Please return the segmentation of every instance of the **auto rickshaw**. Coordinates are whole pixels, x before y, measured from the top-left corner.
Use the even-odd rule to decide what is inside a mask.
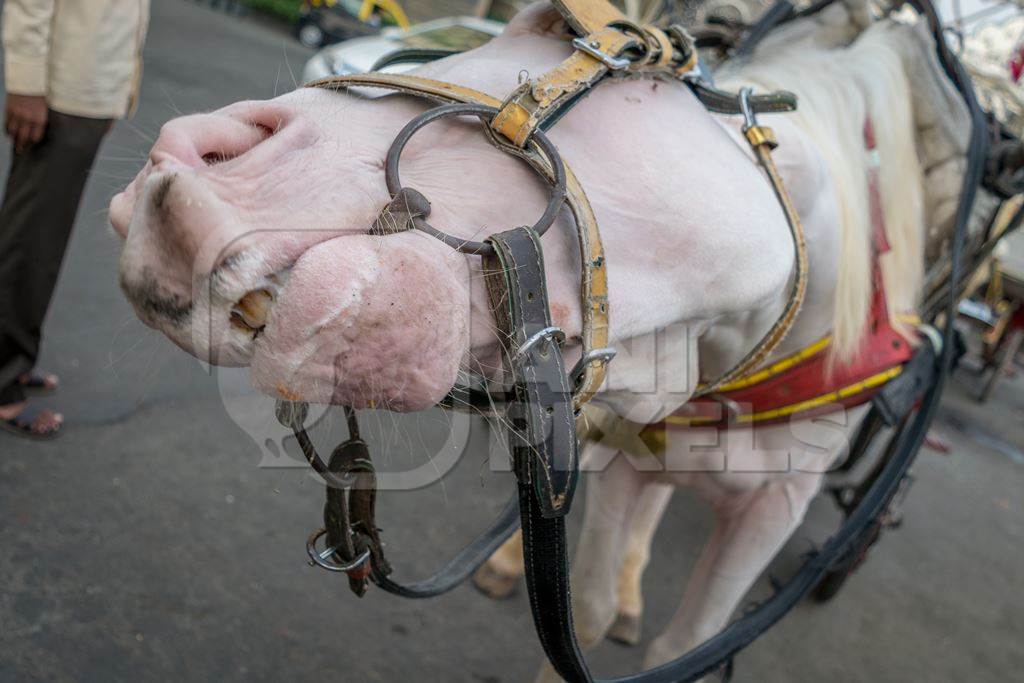
[[[306,47],[317,48],[329,43],[338,42],[349,38],[377,33],[385,26],[397,26],[401,28],[409,28],[410,22],[401,5],[395,0],[304,0],[296,30],[297,39]]]

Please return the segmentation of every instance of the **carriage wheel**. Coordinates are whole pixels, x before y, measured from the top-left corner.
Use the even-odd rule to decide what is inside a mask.
[[[841,569],[829,570],[822,578],[812,591],[811,596],[815,602],[822,603],[829,601],[838,594],[839,590],[843,585],[852,572],[852,567]]]
[[[830,569],[825,573],[811,592],[811,597],[814,602],[821,603],[829,601],[836,596],[841,588],[853,572],[864,560],[869,549],[880,538],[881,523],[877,523],[865,532],[865,541],[859,542],[854,550],[836,568]]]
[[[811,600],[821,603],[832,600],[856,568],[863,564],[869,550],[879,540],[883,528],[894,528],[900,526],[902,519],[902,502],[913,479],[912,474],[906,473],[879,517],[861,533],[835,565],[827,570],[810,593]],[[888,462],[893,456],[914,410],[901,419],[889,435],[882,454],[874,464],[864,480],[855,486],[834,491],[833,496],[846,517],[856,510]],[[873,408],[858,433],[851,456],[859,459],[870,448],[870,444],[881,431],[882,421],[880,414]]]

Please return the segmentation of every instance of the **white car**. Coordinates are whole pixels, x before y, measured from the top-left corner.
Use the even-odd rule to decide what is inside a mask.
[[[468,16],[458,16],[435,20],[415,25],[407,29],[389,28],[383,30],[379,35],[354,38],[322,49],[307,62],[303,70],[302,81],[306,82],[334,75],[345,75],[370,71],[381,57],[402,49],[453,50],[464,51],[482,45],[503,31],[505,24],[496,21]],[[408,71],[414,67],[415,63],[398,63],[383,69],[390,72]]]

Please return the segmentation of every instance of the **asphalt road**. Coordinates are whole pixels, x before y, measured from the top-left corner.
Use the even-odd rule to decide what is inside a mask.
[[[414,604],[374,591],[360,601],[349,595],[341,579],[305,565],[303,544],[309,531],[319,525],[323,490],[281,445],[270,402],[247,389],[244,373],[208,370],[138,323],[116,287],[118,245],[107,225],[105,206],[110,196],[137,171],[162,122],[180,113],[214,108],[242,99],[270,97],[290,89],[307,53],[281,32],[249,20],[228,17],[185,0],[155,1],[141,107],[133,122],[117,124],[93,173],[47,327],[43,367],[60,374],[65,385],[56,404],[68,417],[65,433],[56,443],[31,443],[0,437],[0,680],[332,680],[524,682],[531,679],[540,658],[524,595],[492,603],[467,586],[439,599]],[[902,528],[887,535],[836,600],[826,605],[803,604],[738,658],[737,681],[1004,681],[1024,670],[1024,569],[1024,380],[1005,381],[989,405],[978,408],[964,394],[967,376],[955,383],[940,430],[954,444],[951,454],[922,453]],[[507,477],[490,473],[481,455],[466,456],[442,482],[421,490],[383,495],[379,508],[392,559],[403,577],[419,576],[442,561],[499,509],[511,487]],[[671,615],[709,524],[708,512],[681,491],[658,534],[646,585],[645,645]],[[430,413],[394,424],[381,417],[373,438],[386,450],[385,467],[400,469],[422,464],[426,447],[442,438],[444,419]],[[823,539],[839,519],[831,504],[822,498],[770,570],[781,577],[794,569],[812,542]],[[590,658],[599,674],[621,674],[638,668],[643,650],[605,643]],[[325,445],[339,430],[337,416],[328,416],[315,435]],[[471,440],[483,444],[486,434],[474,424]],[[752,597],[763,597],[768,589],[764,579]]]

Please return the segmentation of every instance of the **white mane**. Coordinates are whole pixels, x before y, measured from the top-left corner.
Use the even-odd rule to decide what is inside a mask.
[[[869,117],[873,125],[880,162],[879,177],[887,236],[891,250],[881,258],[890,317],[916,309],[924,274],[922,255],[925,223],[924,176],[916,149],[911,89],[899,44],[899,30],[912,30],[886,21],[871,25],[846,48],[825,44],[838,27],[823,27],[811,22],[796,22],[772,35],[746,64],[726,69],[719,79],[727,89],[750,84],[757,90],[788,90],[798,94],[798,111],[790,115],[817,145],[834,180],[842,215],[842,255],[837,283],[833,324],[835,358],[846,361],[855,356],[871,306],[872,227],[869,212],[868,172],[869,162],[864,140],[864,121]]]

